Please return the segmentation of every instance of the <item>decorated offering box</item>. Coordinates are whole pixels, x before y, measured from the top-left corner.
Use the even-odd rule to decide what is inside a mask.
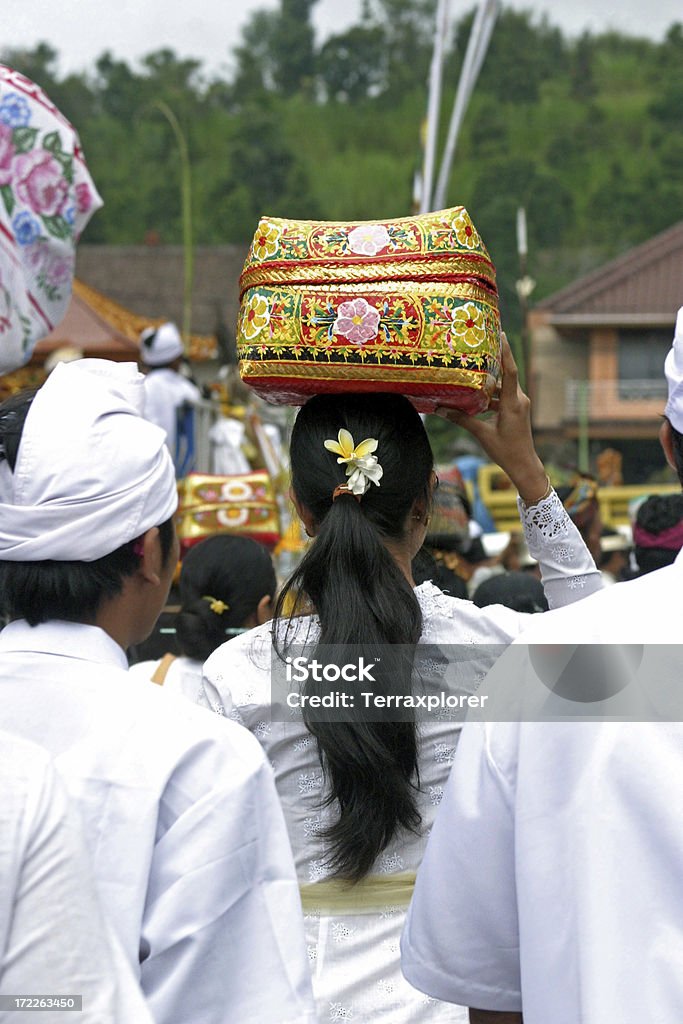
[[[346,223],[295,221],[264,217],[259,223],[240,280],[241,305],[238,323],[237,344],[242,379],[272,404],[301,404],[315,393],[386,391],[398,392],[410,397],[418,409],[426,412],[444,404],[473,414],[486,409],[497,384],[500,370],[500,322],[494,266],[478,233],[464,207],[386,222]]]
[[[272,549],[280,539],[280,523],[279,512],[270,477],[265,471],[255,471],[247,474],[220,476],[215,475],[191,474],[179,482],[179,506],[177,514],[178,534],[183,552],[202,539],[223,532],[251,538]]]

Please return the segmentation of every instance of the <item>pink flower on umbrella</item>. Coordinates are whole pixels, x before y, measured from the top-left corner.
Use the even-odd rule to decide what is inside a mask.
[[[48,243],[42,239],[26,246],[22,254],[24,264],[36,273],[40,267],[47,262],[50,254],[50,247]]]
[[[384,225],[363,224],[350,231],[348,235],[348,245],[352,252],[362,255],[374,256],[389,245],[391,240],[387,229]]]
[[[73,273],[73,263],[69,259],[58,258],[51,261],[47,266],[45,270],[45,277],[48,285],[55,288],[65,285],[69,282]]]
[[[334,334],[344,337],[349,341],[355,344],[361,345],[377,336],[380,318],[380,312],[361,297],[353,300],[341,303],[338,310],[338,314],[332,329]]]
[[[36,213],[49,217],[59,214],[68,200],[69,187],[60,165],[49,152],[37,149],[14,158],[13,172],[16,182],[16,191],[20,200]]]
[[[11,180],[11,166],[15,151],[13,143],[12,130],[7,124],[0,123],[0,187],[9,184]]]
[[[77,208],[79,213],[87,213],[92,207],[93,198],[91,190],[89,186],[86,182],[82,182],[76,185],[75,191]]]

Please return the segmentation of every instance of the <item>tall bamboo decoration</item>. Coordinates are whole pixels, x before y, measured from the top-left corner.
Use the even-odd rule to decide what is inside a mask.
[[[167,120],[175,136],[178,147],[181,175],[181,198],[184,276],[182,333],[186,351],[190,340],[192,316],[192,297],[194,270],[194,258],[192,228],[192,208],[191,167],[187,142],[176,116],[172,110],[164,101],[157,100],[152,104]]]

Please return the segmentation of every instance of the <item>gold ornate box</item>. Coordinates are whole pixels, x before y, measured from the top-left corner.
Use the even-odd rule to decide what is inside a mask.
[[[266,471],[254,471],[247,474],[219,476],[193,473],[179,481],[179,506],[177,514],[177,530],[182,552],[206,537],[222,533],[228,533],[252,538],[270,548],[274,547],[280,539],[281,533],[279,511],[271,480]]]
[[[241,377],[260,395],[273,404],[301,404],[311,395],[322,392],[394,391],[407,395],[422,412],[445,404],[474,414],[487,407],[500,373],[500,321],[495,273],[487,250],[464,207],[385,222],[348,223],[297,221],[263,217],[258,226],[240,280],[241,305],[236,335]]]

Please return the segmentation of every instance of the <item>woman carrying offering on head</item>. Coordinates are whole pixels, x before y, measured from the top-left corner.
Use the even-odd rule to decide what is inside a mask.
[[[291,439],[292,498],[312,544],[277,601],[274,620],[229,641],[210,657],[205,667],[203,703],[243,724],[259,739],[273,765],[294,852],[306,918],[307,941],[320,1022],[352,1020],[394,1024],[467,1020],[467,1012],[424,996],[405,982],[400,971],[399,938],[413,882],[453,759],[463,715],[433,714],[418,724],[410,713],[367,716],[359,706],[345,715],[326,714],[309,703],[276,711],[271,701],[272,666],[305,648],[326,663],[345,650],[375,667],[373,681],[356,688],[382,696],[408,693],[420,685],[413,671],[423,652],[443,644],[467,653],[462,691],[473,695],[492,658],[524,629],[529,616],[496,605],[479,610],[470,601],[446,596],[429,581],[415,588],[410,563],[425,539],[436,480],[428,435],[411,402],[398,394],[316,394],[299,411]],[[532,442],[528,399],[521,392],[511,351],[504,339],[502,387],[493,417],[483,420],[450,411],[448,417],[470,430],[518,488],[521,519],[530,552],[540,562],[548,605],[557,608],[601,587],[596,566],[550,484]],[[308,679],[301,692],[310,697],[341,690],[340,683]]]

